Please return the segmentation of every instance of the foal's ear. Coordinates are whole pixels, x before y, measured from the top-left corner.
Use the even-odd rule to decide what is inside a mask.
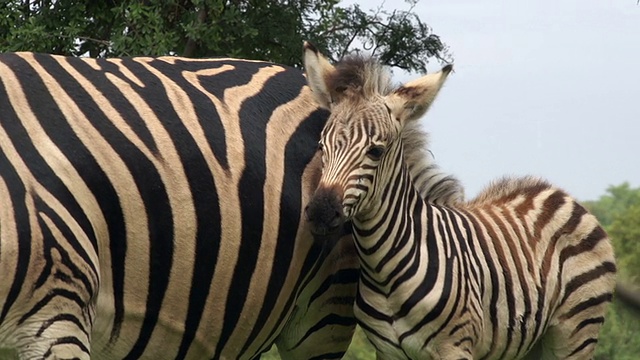
[[[385,100],[393,115],[403,126],[408,122],[418,119],[424,115],[431,105],[452,69],[452,65],[447,65],[439,72],[426,75],[418,79],[408,82],[397,89],[387,96]]]
[[[306,41],[304,43],[304,65],[308,84],[313,92],[315,98],[320,106],[329,109],[333,101],[331,93],[327,83],[328,78],[334,73],[335,69],[326,58],[314,45]]]

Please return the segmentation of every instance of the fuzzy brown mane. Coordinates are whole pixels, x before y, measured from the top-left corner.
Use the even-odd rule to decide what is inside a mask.
[[[494,181],[479,193],[477,197],[469,202],[469,205],[477,205],[511,200],[519,195],[526,194],[534,195],[546,190],[555,188],[551,184],[544,180],[533,176],[526,176],[517,178],[504,177]]]
[[[359,54],[354,54],[345,57],[335,65],[335,70],[327,79],[327,84],[332,94],[337,99],[346,96],[353,100],[358,100],[387,95],[394,88],[391,83],[389,71],[384,66],[380,64],[376,58],[363,56]]]

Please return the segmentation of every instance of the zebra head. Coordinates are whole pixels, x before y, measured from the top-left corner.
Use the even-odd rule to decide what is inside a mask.
[[[311,225],[311,231],[318,236],[330,235],[340,230],[345,222],[355,218],[365,218],[378,208],[385,186],[404,165],[403,155],[402,132],[408,124],[416,121],[427,111],[452,68],[449,64],[439,72],[427,75],[396,88],[392,87],[388,71],[374,59],[357,55],[344,58],[334,66],[311,44],[305,43],[304,63],[308,83],[319,105],[330,110],[331,115],[322,132],[318,147],[322,154],[322,175],[317,188],[305,210],[306,216]]]

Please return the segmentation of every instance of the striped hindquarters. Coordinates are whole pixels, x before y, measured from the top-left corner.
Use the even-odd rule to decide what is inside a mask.
[[[582,358],[593,351],[604,316],[606,305],[610,302],[615,281],[616,266],[611,243],[596,218],[564,192],[537,178],[504,179],[493,184],[477,197],[459,219],[474,231],[469,245],[475,249],[476,256],[469,256],[468,261],[476,264],[481,273],[485,310],[484,321],[485,335],[481,353],[487,358],[509,358],[532,350],[539,340],[541,349],[560,358]]]

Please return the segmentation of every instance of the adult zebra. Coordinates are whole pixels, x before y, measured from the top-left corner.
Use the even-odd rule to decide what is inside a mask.
[[[250,359],[277,342],[282,358],[305,359],[339,358],[347,348],[355,325],[352,307],[359,264],[350,241],[327,247],[314,245],[301,210],[316,186],[320,168],[314,147],[329,114],[316,106],[301,71],[264,62],[233,59],[198,60],[175,58],[80,59],[28,53],[0,54],[0,335],[0,347],[15,349],[20,359]],[[432,182],[434,191],[444,203],[458,198],[458,184],[433,168],[428,173],[445,182]]]
[[[352,57],[333,67],[314,47],[306,46],[305,63],[309,83],[320,105],[331,109],[331,116],[321,135],[323,170],[319,185],[305,212],[316,234],[331,234],[347,220],[351,220],[362,269],[355,309],[356,317],[377,350],[379,358],[412,359],[516,359],[527,355],[534,359],[592,359],[606,308],[612,297],[616,269],[612,246],[596,219],[564,192],[541,180],[530,178],[501,180],[484,190],[479,197],[468,203],[451,206],[429,205],[420,189],[420,179],[413,176],[405,161],[406,139],[417,135],[407,132],[428,109],[450,71],[450,66],[394,89],[384,77],[384,71],[372,58]]]

